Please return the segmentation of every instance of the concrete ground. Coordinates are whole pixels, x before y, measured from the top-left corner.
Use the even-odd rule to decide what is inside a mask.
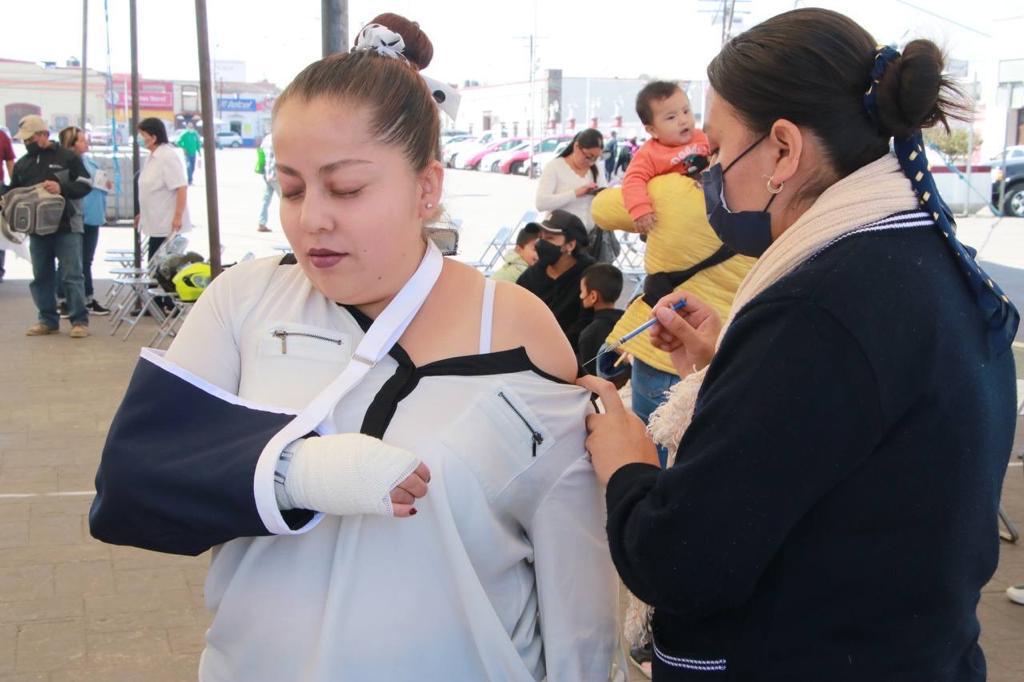
[[[92,320],[92,338],[70,340],[65,322],[60,335],[28,339],[23,332],[36,318],[27,287],[30,268],[8,254],[7,280],[0,284],[0,529],[0,682],[181,682],[193,680],[208,618],[201,598],[208,557],[182,558],[99,544],[89,537],[86,516],[92,498],[93,478],[107,428],[122,395],[140,347],[149,341],[155,327],[147,318],[126,342],[108,335],[104,318]],[[474,258],[500,223],[512,223],[531,205],[534,185],[526,179],[457,172],[449,174],[446,202],[450,214],[463,219],[463,252]],[[983,592],[978,610],[992,682],[1016,682],[1024,678],[1024,607],[1011,604],[1003,594],[1008,585],[1024,581],[1024,546],[1003,543],[998,571]],[[219,155],[222,229],[226,263],[246,254],[270,255],[284,240],[275,219],[271,235],[255,233],[260,179],[251,172],[252,150],[228,151]],[[961,221],[961,238],[980,249],[985,266],[1019,304],[1024,304],[1024,221],[975,218]],[[1020,424],[1004,487],[1004,506],[1010,517],[1024,523],[1024,472],[1016,455],[1024,449]],[[205,210],[200,185],[189,194],[194,222],[193,248],[205,254]],[[130,233],[125,229],[103,228],[100,249],[129,246]],[[97,263],[93,271],[102,278],[108,265]],[[1017,349],[1018,367],[1024,366],[1024,351]]]

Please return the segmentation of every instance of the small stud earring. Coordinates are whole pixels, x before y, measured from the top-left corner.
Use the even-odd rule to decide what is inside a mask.
[[[432,209],[434,205],[433,204],[428,202],[426,205],[427,210],[428,209]]]

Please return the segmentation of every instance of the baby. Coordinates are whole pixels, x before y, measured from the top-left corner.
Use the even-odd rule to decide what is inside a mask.
[[[690,175],[704,167],[707,162],[695,164],[691,156],[706,157],[710,154],[708,138],[697,128],[687,95],[676,82],[654,81],[647,84],[637,96],[636,111],[651,139],[642,146],[630,163],[623,181],[622,189],[625,205],[638,231],[642,234],[648,233],[656,223],[654,209],[647,191],[647,184],[654,176],[675,172]]]

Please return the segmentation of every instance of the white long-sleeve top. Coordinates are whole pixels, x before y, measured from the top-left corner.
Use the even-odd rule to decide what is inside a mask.
[[[545,166],[539,180],[536,196],[536,206],[539,211],[551,211],[557,209],[562,209],[577,215],[583,222],[589,232],[593,230],[594,224],[591,212],[592,195],[576,196],[576,191],[581,187],[594,182],[590,169],[581,177],[571,168],[565,158],[557,157]],[[599,188],[608,185],[604,173],[603,164],[599,162],[593,167],[597,169],[597,184]]]
[[[383,429],[383,440],[411,451],[432,470],[429,494],[417,503],[418,515],[408,520],[375,516],[326,517],[302,535],[235,539],[215,549],[206,585],[206,601],[214,616],[199,669],[202,682],[453,681],[606,680],[617,645],[617,583],[606,545],[603,497],[584,449],[588,393],[543,374],[521,349],[438,361],[416,369],[400,350],[385,358],[339,404],[333,416],[338,432]],[[166,358],[209,382],[248,401],[298,411],[343,369],[363,333],[358,314],[330,301],[313,288],[298,266],[267,259],[237,265],[224,273],[199,299]],[[257,505],[273,499],[273,491],[267,491]]]

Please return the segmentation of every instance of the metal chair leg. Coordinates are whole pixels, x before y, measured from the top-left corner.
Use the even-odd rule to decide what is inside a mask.
[[[1007,531],[1000,530],[1000,538],[1005,541],[1012,543],[1016,543],[1020,537],[1020,533],[1016,525],[1006,514],[1001,505],[1000,506],[998,512],[999,520]]]

